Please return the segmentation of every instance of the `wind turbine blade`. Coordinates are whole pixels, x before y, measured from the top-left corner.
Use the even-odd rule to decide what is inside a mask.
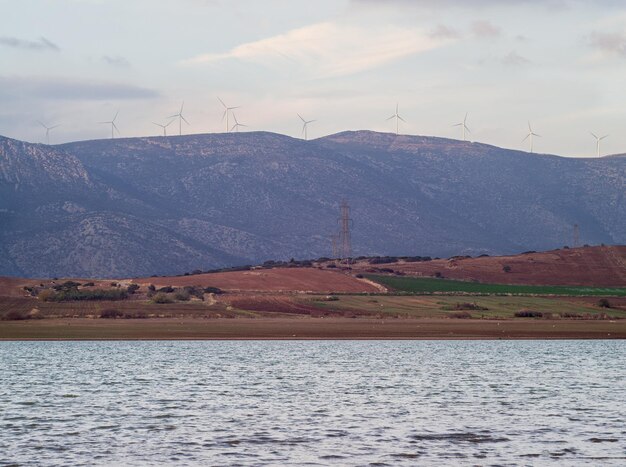
[[[220,97],[218,96],[217,98],[219,101],[224,107],[224,108],[228,109],[227,108],[226,104],[222,101]]]
[[[456,124],[451,125],[454,127],[463,125],[463,123],[458,123]]]
[[[53,129],[58,127],[62,125],[60,124],[56,124],[58,125],[55,125],[49,128],[49,129]]]
[[[174,118],[174,119],[179,117],[179,114],[174,114],[176,115],[172,115],[165,118]]]
[[[161,127],[164,127],[164,125],[158,124],[160,123],[152,122],[153,124]]]
[[[189,123],[181,114],[180,118],[188,125],[189,125]]]
[[[589,133],[595,138],[598,139],[598,136],[592,132]]]
[[[237,124],[236,124],[232,126],[230,130],[231,132],[239,125]]]
[[[166,124],[163,126],[166,127],[168,126],[176,120],[171,120]]]
[[[115,115],[113,119],[112,120],[113,123],[116,119],[119,113],[119,110],[118,110]]]
[[[113,127],[117,132],[119,134],[120,134],[119,130],[115,124],[116,123],[112,122],[111,123]]]
[[[528,124],[529,132],[532,133],[532,130],[530,122],[528,120]]]
[[[181,107],[179,112],[181,115],[183,110],[184,104],[184,100],[181,105]]]
[[[306,124],[307,123],[303,117],[299,114],[297,114],[298,116],[302,121],[303,122]]]
[[[465,130],[469,133],[471,133],[471,130],[465,125],[464,124]]]
[[[307,121],[306,123],[308,123],[306,124],[314,122],[318,121],[314,119],[314,120]]]
[[[608,135],[608,134],[603,136],[599,139],[602,140],[610,135]]]
[[[467,123],[466,122],[468,116],[468,113],[466,113],[464,118],[463,123]]]
[[[530,136],[530,134],[526,135],[526,137],[520,142],[523,142],[527,140]]]
[[[398,115],[397,118],[406,123],[406,122],[402,117]]]
[[[102,121],[100,122],[96,122],[99,124],[109,124],[113,122],[108,121]]]
[[[230,107],[227,109],[232,110],[237,109],[241,107],[242,106],[233,106],[235,107]]]
[[[540,134],[533,133],[533,136],[542,137]]]
[[[37,120],[37,121],[40,125],[46,129],[48,129],[48,127],[42,123],[43,122]]]
[[[392,116],[386,119],[386,121],[388,121],[392,119],[396,118],[396,115],[392,115]]]

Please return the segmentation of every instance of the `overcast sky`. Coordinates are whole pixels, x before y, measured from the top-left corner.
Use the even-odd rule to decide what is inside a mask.
[[[225,131],[218,95],[229,105],[242,107],[235,114],[246,130],[267,130],[300,137],[301,124],[296,114],[316,121],[308,127],[311,138],[346,130],[363,129],[392,132],[396,127],[385,119],[394,113],[397,101],[405,123],[400,126],[401,133],[460,138],[459,128],[451,126],[469,113],[470,140],[524,150],[528,119],[536,133],[535,151],[571,156],[595,156],[595,142],[589,132],[611,135],[603,141],[603,153],[626,153],[626,2],[606,0],[324,0],[308,1],[282,0],[247,1],[193,0],[0,0],[0,135],[42,143],[46,134],[36,121],[62,125],[51,133],[51,143],[107,137],[111,129],[95,122],[112,119],[119,109],[117,123],[122,136],[157,135],[161,130],[151,122],[163,123],[185,103],[183,133],[197,133]],[[177,123],[168,128],[177,133]]]

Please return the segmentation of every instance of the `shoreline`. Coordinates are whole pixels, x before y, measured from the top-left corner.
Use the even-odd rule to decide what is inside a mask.
[[[94,341],[145,340],[491,340],[626,339],[626,320],[590,320],[502,319],[496,320],[464,319],[438,319],[434,318],[408,319],[278,317],[274,318],[244,318],[222,319],[181,318],[141,319],[118,319],[114,320],[70,318],[0,322],[0,341]]]

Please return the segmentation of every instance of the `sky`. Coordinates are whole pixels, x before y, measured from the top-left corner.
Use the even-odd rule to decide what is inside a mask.
[[[528,150],[528,121],[536,134],[534,151],[576,157],[595,157],[596,143],[591,133],[609,136],[602,141],[602,154],[626,153],[626,2],[614,0],[264,0],[181,0],[175,1],[133,0],[0,0],[0,135],[35,142],[45,142],[45,126],[61,125],[50,132],[51,143],[110,137],[110,125],[98,123],[115,117],[121,137],[156,135],[163,131],[152,122],[166,124],[184,103],[182,133],[226,132],[221,99],[229,106],[240,106],[234,111],[243,131],[266,130],[301,138],[302,126],[298,113],[309,121],[309,139],[347,130],[395,131],[395,122],[387,120],[399,105],[400,133],[460,138],[460,128],[452,126],[467,115],[468,139],[508,148]],[[178,121],[167,127],[170,134],[178,133]]]

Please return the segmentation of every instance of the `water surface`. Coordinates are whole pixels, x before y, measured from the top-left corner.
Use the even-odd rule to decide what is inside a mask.
[[[626,465],[626,342],[612,341],[196,341],[128,342],[0,342],[0,465],[15,463],[25,465],[391,465]]]

